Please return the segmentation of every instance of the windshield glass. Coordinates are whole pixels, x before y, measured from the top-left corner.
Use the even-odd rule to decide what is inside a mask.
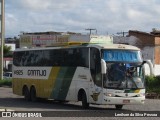
[[[142,60],[141,56],[140,51],[128,50],[103,50],[102,52],[102,56],[105,61],[110,62],[119,62],[117,61],[122,62],[120,61],[125,62],[142,62]]]
[[[140,65],[136,63],[132,64],[133,63],[106,63],[107,68],[107,72],[104,78],[104,87],[111,88],[117,88],[122,89],[131,88],[135,89],[140,88],[144,88],[144,70],[142,66],[143,65]]]
[[[104,75],[104,87],[111,88],[124,89],[128,88],[131,89],[131,88],[135,89],[140,88],[144,88],[144,70],[142,64],[142,60],[141,56],[140,51],[130,50],[102,50],[102,58],[106,61],[106,65],[107,71],[106,75]]]

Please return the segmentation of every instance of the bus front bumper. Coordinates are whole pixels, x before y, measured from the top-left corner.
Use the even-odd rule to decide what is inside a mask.
[[[129,104],[127,105],[136,104],[144,104],[145,100],[145,97],[114,97],[104,96],[103,102],[105,102],[103,104],[118,105],[118,104],[121,105],[126,105]]]

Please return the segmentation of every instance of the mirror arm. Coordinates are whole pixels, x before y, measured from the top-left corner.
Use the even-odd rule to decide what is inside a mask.
[[[106,69],[107,69],[105,60],[103,59],[101,59],[101,70],[102,74],[106,74]]]
[[[145,60],[147,61],[143,61],[142,65],[146,63],[149,65],[150,71],[150,75],[153,75],[154,76],[153,64],[152,64],[151,60]]]

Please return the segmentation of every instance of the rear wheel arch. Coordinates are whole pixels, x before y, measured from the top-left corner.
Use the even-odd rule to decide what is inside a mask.
[[[37,94],[36,89],[34,85],[33,84],[30,88],[30,95],[31,101],[35,102],[36,100],[37,102]]]
[[[35,89],[35,85],[31,85],[30,90],[33,89]]]
[[[26,90],[30,91],[29,90],[27,86],[28,85],[23,85],[22,91],[22,95],[24,95],[25,91]]]
[[[28,85],[24,85],[22,89],[22,95],[23,95],[25,100],[28,101],[30,101],[30,92],[27,86]]]

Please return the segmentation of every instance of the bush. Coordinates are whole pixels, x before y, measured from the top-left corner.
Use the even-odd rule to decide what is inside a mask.
[[[11,87],[12,85],[12,80],[11,79],[7,79],[5,80],[0,80],[0,87],[3,86],[7,86]]]
[[[153,76],[146,76],[146,92],[151,93],[152,92],[160,94],[160,76],[155,76],[157,77]]]

